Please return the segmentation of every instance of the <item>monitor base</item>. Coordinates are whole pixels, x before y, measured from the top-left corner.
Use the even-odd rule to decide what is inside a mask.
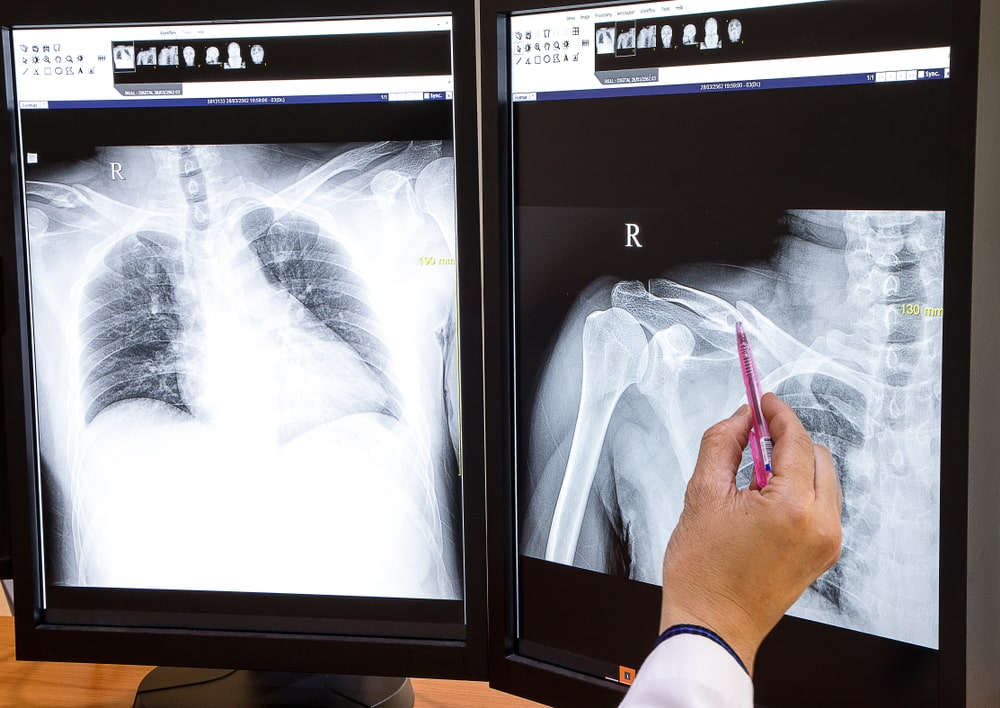
[[[137,689],[133,708],[171,708],[195,706],[211,706],[221,708],[289,708],[303,706],[329,708],[352,708],[376,706],[380,708],[412,708],[415,700],[411,682],[406,678],[232,670],[199,669],[160,667],[151,671],[142,681]]]

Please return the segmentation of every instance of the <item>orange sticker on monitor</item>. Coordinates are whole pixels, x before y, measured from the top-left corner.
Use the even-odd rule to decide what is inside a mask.
[[[636,672],[636,670],[630,667],[620,666],[619,669],[619,682],[626,685],[630,685],[633,683]]]

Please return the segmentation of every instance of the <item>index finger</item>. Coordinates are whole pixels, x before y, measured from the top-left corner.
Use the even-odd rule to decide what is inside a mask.
[[[749,407],[744,403],[731,417],[723,420],[710,427],[703,435],[694,472],[689,484],[695,486],[706,485],[716,491],[727,491],[735,489],[736,474],[742,454],[742,450],[746,447],[752,422]]]
[[[793,409],[774,394],[768,393],[761,398],[761,407],[770,431],[773,443],[772,472],[775,477],[781,477],[801,488],[815,492],[815,463],[813,441]]]

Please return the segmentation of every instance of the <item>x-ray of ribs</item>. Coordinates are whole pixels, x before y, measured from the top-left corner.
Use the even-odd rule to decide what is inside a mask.
[[[787,214],[788,234],[770,262],[737,267],[708,264],[687,266],[649,283],[604,279],[592,284],[569,313],[541,375],[531,418],[527,474],[521,478],[529,505],[522,521],[522,551],[532,556],[659,584],[663,550],[678,518],[703,430],[734,411],[744,399],[734,344],[734,322],[742,319],[755,346],[765,389],[774,391],[794,408],[815,440],[831,449],[844,488],[842,559],[810,588],[791,611],[798,616],[930,647],[937,646],[941,338],[944,217],[932,212],[795,211]],[[745,451],[737,482],[748,485],[752,461]]]
[[[422,256],[454,263],[453,160],[440,142],[304,146],[202,146],[105,148],[91,161],[50,168],[28,186],[29,245],[45,472],[55,504],[46,514],[62,531],[59,580],[72,584],[428,597],[460,597],[456,344],[453,268],[420,268]]]

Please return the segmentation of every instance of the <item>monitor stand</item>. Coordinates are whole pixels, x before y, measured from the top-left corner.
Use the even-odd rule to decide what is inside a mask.
[[[211,706],[219,708],[290,708],[307,706],[311,708],[354,708],[378,706],[382,708],[413,708],[414,694],[410,679],[343,675],[160,667],[151,671],[142,681],[137,689],[133,708],[175,708],[195,706]]]

